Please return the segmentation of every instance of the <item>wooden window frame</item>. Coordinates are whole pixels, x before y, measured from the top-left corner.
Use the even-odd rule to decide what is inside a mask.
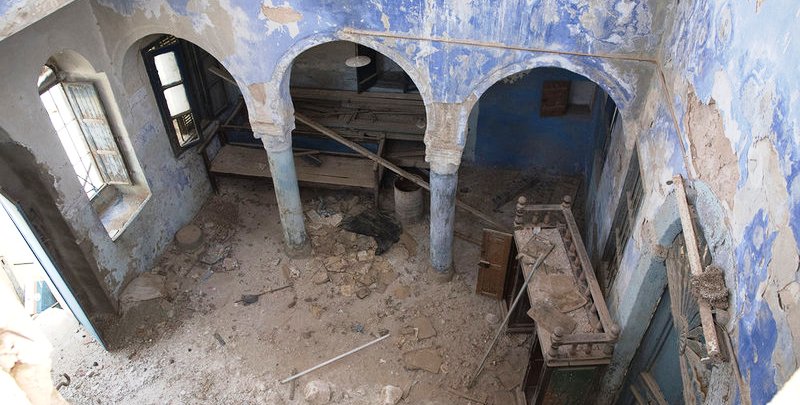
[[[167,134],[175,157],[179,157],[182,153],[203,141],[203,133],[199,120],[203,112],[196,98],[196,89],[194,81],[194,72],[190,71],[190,64],[187,60],[187,48],[184,41],[171,36],[163,36],[146,46],[141,52],[145,66],[162,119]],[[181,145],[174,127],[173,120],[181,116],[171,117],[164,92],[168,89],[183,84],[190,110],[188,114],[191,114],[194,127],[197,134],[195,138]],[[155,56],[174,52],[181,79],[180,81],[165,85],[161,83],[155,64]]]
[[[110,185],[132,185],[129,167],[117,140],[115,132],[112,128],[104,102],[95,82],[91,80],[80,80],[68,79],[65,74],[52,64],[44,65],[51,70],[52,75],[40,84],[38,91],[40,96],[58,86],[66,98],[70,112],[78,124],[82,139],[89,151],[96,171],[102,179],[102,183],[91,196],[84,188],[91,202],[98,197],[105,188]],[[90,103],[86,103],[73,91],[82,89],[89,92]],[[115,174],[109,170],[109,163],[115,163],[120,167]],[[103,139],[92,128],[104,130]],[[80,174],[76,173],[80,180]],[[103,148],[100,144],[105,143]]]

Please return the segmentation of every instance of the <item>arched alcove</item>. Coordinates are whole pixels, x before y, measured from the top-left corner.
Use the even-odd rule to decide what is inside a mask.
[[[250,126],[248,108],[237,82],[221,61],[201,47],[190,41],[167,34],[152,34],[142,38],[131,45],[123,60],[123,86],[131,93],[147,95],[132,107],[143,115],[159,115],[164,134],[154,134],[159,139],[151,139],[139,146],[152,155],[166,155],[170,149],[173,157],[188,164],[201,160],[213,187],[216,187],[216,175],[212,173],[212,164],[219,157],[226,144],[235,143],[254,149],[259,149],[259,157],[264,160],[262,145],[254,136]],[[219,175],[226,175],[224,166]],[[183,153],[194,149],[197,153]]]
[[[412,168],[423,168],[428,166],[424,159],[424,137],[427,124],[425,103],[414,79],[393,59],[370,47],[349,41],[331,41],[307,48],[293,59],[288,81],[294,112],[351,140],[403,167]],[[293,148],[297,151],[318,150],[324,152],[322,166],[325,159],[333,161],[345,156],[354,167],[364,166],[342,174],[350,180],[348,185],[355,188],[372,190],[376,196],[385,170],[349,148],[327,137],[300,120],[296,120],[292,138]],[[298,178],[303,182],[303,162],[298,162]]]
[[[535,204],[558,204],[565,194],[573,198],[573,210],[579,225],[584,226],[584,212],[592,212],[587,206],[593,203],[612,140],[622,136],[622,119],[616,103],[601,86],[586,77],[563,68],[545,66],[516,72],[496,82],[482,91],[469,116],[467,134],[459,176],[460,183],[472,186],[459,188],[459,197],[468,201],[472,198],[485,211],[513,210],[513,201],[520,195],[525,194],[529,202]],[[471,197],[469,194],[491,198]]]

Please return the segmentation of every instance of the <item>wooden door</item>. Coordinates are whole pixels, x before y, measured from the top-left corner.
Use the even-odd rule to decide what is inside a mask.
[[[631,364],[626,383],[620,397],[618,404],[700,404],[705,402],[705,394],[709,390],[710,370],[702,359],[707,357],[697,301],[692,295],[690,273],[685,241],[682,233],[675,240],[670,248],[665,262],[668,282],[668,286],[665,290],[638,351]],[[705,265],[710,264],[711,258],[707,248],[702,250],[701,259]],[[700,240],[699,245],[704,246],[704,241]]]
[[[504,290],[505,280],[513,238],[511,234],[488,229],[484,229],[477,284],[476,289],[476,293],[493,297],[497,299],[502,299]]]

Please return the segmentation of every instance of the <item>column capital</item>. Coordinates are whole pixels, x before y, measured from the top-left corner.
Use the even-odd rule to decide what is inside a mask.
[[[293,119],[291,122],[280,124],[272,122],[250,122],[254,137],[261,140],[264,146],[267,151],[282,151],[291,148],[292,142],[291,134],[295,127]]]
[[[467,123],[472,104],[466,103],[431,103],[428,107],[428,121],[425,135],[426,153],[425,160],[429,162],[433,171],[442,174],[451,174],[457,171],[461,161],[461,157],[466,139]]]

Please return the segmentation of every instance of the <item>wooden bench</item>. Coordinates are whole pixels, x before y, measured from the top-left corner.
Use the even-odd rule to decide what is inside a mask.
[[[239,105],[223,124],[219,125],[216,130],[211,132],[200,146],[198,152],[202,158],[213,189],[218,192],[217,177],[272,178],[268,162],[267,154],[260,142],[249,144],[228,141],[228,131],[237,130],[241,131],[250,129],[245,125],[232,124],[233,118],[241,112],[243,106]],[[296,155],[311,155],[320,164],[316,165],[300,156],[295,156],[295,165],[298,182],[302,184],[334,188],[368,189],[372,191],[376,202],[384,168],[378,164],[356,153],[294,149]],[[379,156],[383,153],[385,139],[374,141],[362,141],[361,143],[375,150]]]

